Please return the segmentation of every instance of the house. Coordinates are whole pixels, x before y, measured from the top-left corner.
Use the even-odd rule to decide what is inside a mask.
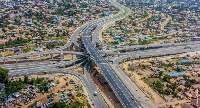
[[[197,102],[198,100],[198,106],[200,106],[200,98],[197,99],[199,100],[196,99],[192,99],[191,101],[191,105],[196,107],[197,106]]]
[[[50,86],[55,86],[57,84],[55,82],[51,82]]]
[[[174,72],[172,73],[166,73],[169,75],[173,77],[182,76],[183,76],[183,72]]]
[[[167,74],[165,72],[166,70],[162,68],[157,68],[156,74],[158,74],[162,72],[164,73],[162,74]]]
[[[49,79],[48,77],[48,81],[54,81],[54,77],[50,77]]]
[[[36,47],[35,49],[34,47],[34,51],[40,51],[40,47]]]
[[[32,87],[32,85],[28,85],[28,86],[23,87],[26,89]]]
[[[196,84],[191,86],[195,89],[199,89],[200,91],[200,84]]]
[[[191,98],[192,96],[189,92],[185,92],[183,93],[187,96],[185,97]]]
[[[158,68],[157,71],[160,72],[164,72],[167,71],[163,68]]]
[[[181,78],[182,79],[178,80],[177,84],[178,82],[178,85],[182,85],[185,84],[186,80],[185,82],[185,79]]]
[[[190,103],[185,103],[180,107],[183,108],[195,108],[191,105],[190,104]]]
[[[188,59],[180,59],[182,60],[178,61],[178,63],[189,63],[194,62],[192,60]]]

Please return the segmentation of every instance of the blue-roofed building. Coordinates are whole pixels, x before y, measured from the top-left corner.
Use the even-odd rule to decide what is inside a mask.
[[[58,19],[58,21],[62,20],[62,17],[55,17],[57,21]]]
[[[188,59],[180,59],[182,60],[178,61],[178,63],[189,63],[194,62],[192,60]]]
[[[48,89],[52,86],[49,85],[46,85],[46,86]]]
[[[173,77],[179,76],[183,76],[183,72],[174,72],[172,73],[166,73],[169,75]]]
[[[110,33],[115,33],[117,31],[113,30],[109,30]]]

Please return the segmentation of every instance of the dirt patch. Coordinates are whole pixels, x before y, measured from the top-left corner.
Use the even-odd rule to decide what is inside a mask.
[[[157,92],[156,92],[150,87],[148,86],[150,85],[148,85],[141,80],[141,76],[139,76],[136,72],[132,72],[128,70],[128,68],[130,64],[131,63],[123,63],[123,65],[120,65],[126,70],[124,70],[127,75],[129,75],[129,76],[132,80],[133,81],[138,85],[140,89],[141,89],[149,95],[153,96],[152,97],[152,99],[155,105],[158,106],[161,104],[163,104],[163,102],[165,102],[163,98],[159,96]]]

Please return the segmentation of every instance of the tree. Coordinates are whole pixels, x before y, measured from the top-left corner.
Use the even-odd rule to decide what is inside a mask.
[[[168,89],[165,89],[165,93],[166,95],[170,95],[172,91]]]
[[[159,72],[159,76],[160,78],[163,74],[163,72]]]
[[[161,87],[161,89],[158,89],[158,92],[161,94],[165,94],[165,89],[164,91]]]
[[[196,80],[195,79],[191,79],[190,82],[191,83],[196,83]]]
[[[175,91],[175,90],[178,86],[177,82],[176,82],[172,84],[172,90]]]
[[[164,81],[169,82],[171,81],[169,80],[173,77],[169,75],[165,75],[163,79]]]
[[[24,77],[24,83],[28,83],[29,81],[28,76],[26,74]]]
[[[5,28],[2,28],[2,30],[5,34],[6,31]]]
[[[178,92],[175,92],[174,90],[173,95],[175,97],[179,96],[178,95]]]
[[[180,93],[183,89],[179,87],[178,90]]]
[[[19,78],[19,82],[22,82],[21,78]]]
[[[190,88],[192,85],[193,84],[188,81],[185,82],[185,87],[186,87]]]
[[[157,88],[162,88],[162,86],[163,86],[161,81],[157,80],[155,84],[156,88],[159,89]]]
[[[0,67],[0,82],[4,84],[7,84],[9,80],[8,79],[8,71],[10,70],[4,69]]]
[[[35,83],[35,78],[32,78],[30,82],[31,85],[34,85]]]
[[[67,106],[63,103],[61,102],[57,102],[53,104],[51,108],[65,108]]]
[[[181,68],[179,67],[177,67],[176,71],[179,72],[181,72]]]

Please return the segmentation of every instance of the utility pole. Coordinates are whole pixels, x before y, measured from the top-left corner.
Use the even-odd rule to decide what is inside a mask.
[[[196,93],[197,99],[197,105],[196,103],[197,108],[199,108],[198,105],[198,89],[196,89]]]

